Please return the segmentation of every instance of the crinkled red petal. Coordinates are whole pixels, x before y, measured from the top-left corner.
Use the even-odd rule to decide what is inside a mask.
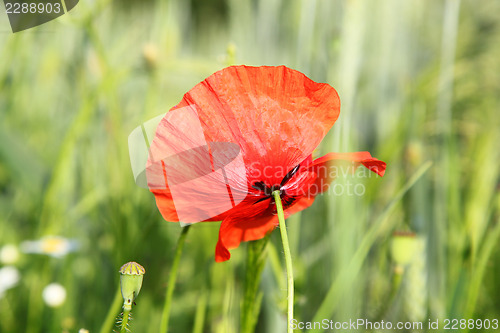
[[[347,153],[329,153],[313,161],[310,170],[316,173],[317,177],[314,186],[309,189],[309,195],[316,195],[325,191],[328,189],[330,183],[340,174],[340,175],[354,172],[358,166],[362,165],[371,171],[381,176],[385,175],[386,163],[382,161],[372,157],[370,153],[366,151],[361,152]],[[350,164],[341,163],[344,161],[351,162]]]
[[[225,261],[230,259],[230,254],[229,249],[237,248],[241,242],[261,239],[268,233],[272,231],[278,224],[278,219],[276,215],[271,215],[267,215],[256,218],[249,218],[244,216],[244,214],[238,214],[234,216],[230,216],[223,220],[219,232],[219,238],[216,246],[215,257],[215,261],[220,262]],[[295,203],[295,204],[285,211],[285,218],[310,206],[313,202],[315,198],[302,198]]]
[[[155,194],[159,209],[164,217],[174,221],[193,222],[229,216],[249,199],[249,189],[254,182],[265,180],[269,186],[279,184],[285,174],[311,154],[339,116],[340,102],[336,90],[327,84],[314,82],[301,73],[283,66],[275,67],[232,66],[215,73],[189,91],[178,105],[171,110],[160,123],[151,146],[147,173],[149,188]],[[217,157],[215,143],[231,145],[230,149],[220,149]]]

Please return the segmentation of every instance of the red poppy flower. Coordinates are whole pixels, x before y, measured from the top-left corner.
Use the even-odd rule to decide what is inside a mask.
[[[314,82],[301,73],[283,66],[275,67],[231,66],[215,73],[186,93],[180,103],[169,111],[158,126],[150,150],[146,173],[150,190],[155,196],[157,205],[164,219],[168,221],[191,223],[202,221],[222,221],[215,256],[217,262],[228,260],[230,256],[229,250],[238,247],[240,242],[261,239],[279,224],[271,192],[280,190],[286,217],[310,206],[317,194],[324,192],[335,175],[332,169],[336,160],[349,160],[356,166],[362,165],[381,176],[385,173],[386,163],[371,157],[370,152],[344,153],[331,153],[313,161],[312,153],[339,116],[340,102],[337,92],[327,84]]]

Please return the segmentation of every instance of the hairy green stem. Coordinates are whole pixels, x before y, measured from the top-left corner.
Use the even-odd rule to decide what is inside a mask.
[[[180,235],[176,246],[175,255],[169,277],[168,282],[165,301],[161,322],[160,328],[160,332],[164,333],[168,332],[168,327],[173,293],[176,281],[177,274],[180,260],[186,237],[190,226],[185,226],[182,230]]]
[[[129,331],[127,327],[129,318],[130,316],[130,310],[124,310],[123,312],[123,316],[121,324],[121,328],[120,333],[128,333]]]
[[[277,209],[277,213],[279,221],[279,225],[282,241],[285,258],[286,269],[287,273],[287,332],[292,332],[291,326],[290,324],[293,318],[294,291],[294,285],[293,272],[292,261],[288,239],[286,228],[285,221],[284,213],[279,190],[273,192],[274,199]]]

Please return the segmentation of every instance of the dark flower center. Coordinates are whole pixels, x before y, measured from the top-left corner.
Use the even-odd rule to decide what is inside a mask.
[[[268,186],[262,181],[255,182],[251,187],[261,192],[265,196],[257,200],[254,204],[267,200],[271,199],[270,204],[274,204],[273,192],[279,190],[280,192],[280,196],[282,200],[284,210],[297,200],[297,197],[287,195],[283,187],[296,173],[299,169],[300,163],[287,173],[282,180],[279,185],[274,185],[270,187]]]

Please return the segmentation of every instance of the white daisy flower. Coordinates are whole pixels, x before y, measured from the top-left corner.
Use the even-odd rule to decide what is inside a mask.
[[[59,307],[65,302],[67,293],[66,294],[66,290],[61,284],[55,283],[51,283],[45,287],[42,293],[42,297],[44,301],[48,306],[53,307]]]
[[[44,254],[59,258],[64,256],[71,252],[76,251],[78,247],[78,243],[74,240],[73,240],[58,236],[46,236],[39,240],[31,241],[23,241],[20,247],[22,252],[29,253]]]
[[[17,285],[20,279],[20,274],[17,268],[13,266],[6,266],[1,268],[0,269],[0,299],[2,298],[6,290],[10,289]]]
[[[20,254],[18,249],[16,245],[10,244],[5,244],[0,250],[0,262],[3,264],[10,265],[14,264],[19,260]]]

